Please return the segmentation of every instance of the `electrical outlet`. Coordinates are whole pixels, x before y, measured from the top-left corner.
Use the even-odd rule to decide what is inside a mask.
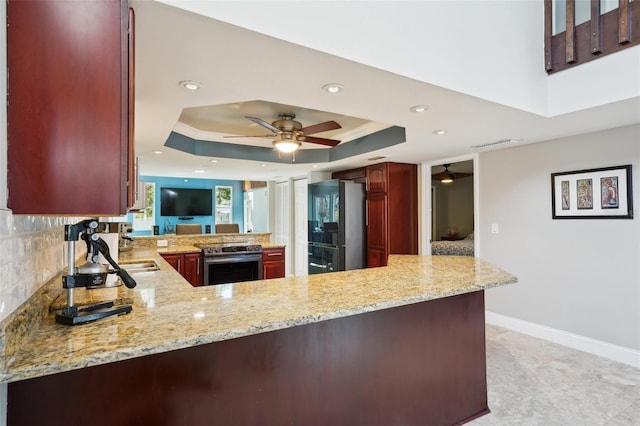
[[[167,247],[168,245],[168,240],[157,240],[157,247]]]

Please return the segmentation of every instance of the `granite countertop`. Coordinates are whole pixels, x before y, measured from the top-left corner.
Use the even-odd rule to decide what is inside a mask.
[[[126,268],[126,262],[153,260],[160,266],[158,271],[132,274],[138,284],[133,290],[123,287],[94,290],[76,290],[76,295],[83,291],[91,295],[91,300],[114,300],[134,305],[130,314],[109,318],[78,326],[57,325],[51,312],[35,322],[28,336],[2,363],[0,382],[10,382],[203,344],[424,301],[515,283],[516,277],[474,257],[391,255],[387,267],[348,271],[325,274],[200,287],[193,287],[167,263],[156,249],[136,249],[120,254],[120,263]],[[189,247],[169,247],[164,252],[178,252]],[[51,286],[62,287],[59,280]]]

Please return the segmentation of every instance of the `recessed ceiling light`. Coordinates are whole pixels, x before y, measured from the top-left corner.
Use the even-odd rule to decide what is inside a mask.
[[[433,134],[438,135],[443,135],[447,133],[447,131],[443,129],[441,129],[433,131]]]
[[[159,150],[154,150],[151,152],[157,155],[159,155],[163,154],[163,151]]]
[[[261,167],[267,167],[267,165],[265,164],[261,164]]]
[[[333,94],[341,92],[344,88],[341,84],[335,83],[331,83],[323,86],[322,89],[327,92]]]
[[[416,106],[412,106],[410,109],[411,112],[420,113],[427,111],[429,107],[426,105],[414,105]]]
[[[196,173],[203,173],[206,172],[202,169],[194,169],[193,172]]]
[[[219,160],[211,159],[210,162],[213,163],[217,163],[218,161]]]
[[[316,164],[312,165],[312,168],[317,168],[318,166],[319,165]]]
[[[195,81],[189,80],[184,80],[179,83],[179,85],[185,89],[192,91],[198,90],[202,86],[201,83]]]

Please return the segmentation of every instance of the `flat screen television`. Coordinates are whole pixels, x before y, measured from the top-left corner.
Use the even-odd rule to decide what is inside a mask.
[[[212,189],[174,188],[161,188],[161,201],[160,203],[162,216],[212,216]]]

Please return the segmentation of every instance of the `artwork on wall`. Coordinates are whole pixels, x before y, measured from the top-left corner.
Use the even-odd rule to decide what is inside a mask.
[[[552,219],[629,219],[633,218],[631,165],[554,173],[551,176],[552,190]]]

